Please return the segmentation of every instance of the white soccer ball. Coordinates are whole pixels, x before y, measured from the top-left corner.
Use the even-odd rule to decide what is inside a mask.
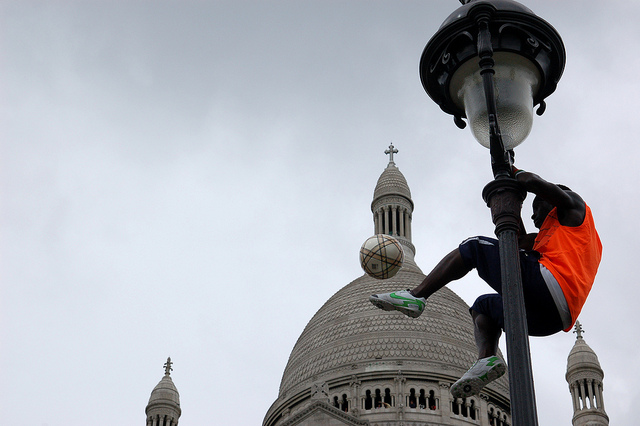
[[[360,262],[363,269],[369,276],[379,279],[385,279],[394,276],[402,266],[404,258],[404,254],[402,246],[398,240],[389,235],[383,234],[377,234],[367,239],[362,246],[360,250]]]

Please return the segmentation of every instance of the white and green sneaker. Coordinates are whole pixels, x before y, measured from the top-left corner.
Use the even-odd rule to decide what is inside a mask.
[[[425,298],[417,297],[413,296],[408,290],[402,290],[402,291],[380,294],[374,294],[369,297],[370,302],[377,307],[386,311],[397,310],[410,317],[415,318],[419,317],[422,313],[424,309],[426,300]]]
[[[502,376],[506,370],[506,364],[499,356],[492,356],[491,357],[483,358],[479,360],[456,382],[451,386],[451,394],[457,398],[465,398],[479,393],[486,385]]]

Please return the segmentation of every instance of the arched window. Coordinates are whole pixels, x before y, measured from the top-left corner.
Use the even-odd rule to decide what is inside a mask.
[[[408,398],[408,404],[409,408],[417,408],[417,400],[414,387],[411,389],[410,390],[410,394]]]
[[[409,408],[413,408],[433,410],[438,410],[438,402],[435,396],[435,391],[431,390],[427,391],[426,389],[422,388],[409,388],[409,394],[406,398],[406,403]]]
[[[364,402],[364,408],[365,410],[369,410],[372,409],[373,405],[373,399],[371,395],[371,391],[367,389]]]
[[[436,410],[437,408],[437,404],[434,391],[432,389],[429,393],[428,404],[428,408],[431,410]]]
[[[427,399],[425,395],[425,390],[421,388],[418,400],[419,406],[421,409],[425,409],[427,406]]]
[[[393,399],[389,388],[386,388],[385,390],[384,401],[383,400],[385,408],[388,408],[394,405],[393,403]]]
[[[467,418],[476,419],[476,412],[475,402],[473,399],[461,398],[457,398],[452,401],[452,413]],[[493,408],[491,408],[489,412],[489,418],[493,417],[492,416]]]
[[[383,406],[383,405],[382,397],[380,389],[376,389],[375,392],[375,397],[374,401],[375,405],[375,408],[382,408]]]
[[[342,395],[342,399],[340,403],[340,409],[345,412],[348,412],[348,401],[347,396],[348,395],[344,394]]]
[[[364,400],[364,410],[385,408],[389,408],[395,406],[395,401],[390,388],[386,388],[383,390],[379,388],[373,390],[366,390]],[[347,404],[346,395],[342,395],[345,401],[345,407]]]

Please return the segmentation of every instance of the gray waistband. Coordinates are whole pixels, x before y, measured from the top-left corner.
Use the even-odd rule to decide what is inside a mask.
[[[544,265],[540,264],[540,270],[543,278],[555,303],[563,324],[563,328],[566,329],[571,326],[571,316],[566,299],[559,284],[553,275]]]

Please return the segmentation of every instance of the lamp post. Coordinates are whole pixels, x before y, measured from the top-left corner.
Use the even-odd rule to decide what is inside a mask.
[[[511,175],[514,154],[513,149],[527,137],[531,129],[534,107],[538,106],[537,112],[540,116],[545,110],[544,99],[554,91],[564,69],[565,53],[563,42],[554,28],[520,3],[510,0],[459,0],[464,4],[450,15],[425,47],[420,63],[420,74],[423,86],[429,95],[445,112],[454,116],[454,121],[461,129],[466,126],[464,118],[470,123],[473,134],[480,143],[489,148],[494,179],[483,190],[483,197],[490,208],[499,244],[509,372],[512,419],[515,426],[534,426],[538,424],[519,258],[518,235],[520,228],[520,210],[526,194]]]

